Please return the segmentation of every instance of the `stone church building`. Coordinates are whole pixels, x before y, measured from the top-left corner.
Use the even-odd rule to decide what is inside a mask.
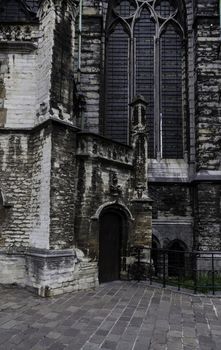
[[[219,0],[0,0],[0,283],[25,286],[43,296],[59,294],[63,292],[93,287],[99,283],[125,277],[129,258],[129,248],[136,245],[169,249],[221,251],[221,55]]]

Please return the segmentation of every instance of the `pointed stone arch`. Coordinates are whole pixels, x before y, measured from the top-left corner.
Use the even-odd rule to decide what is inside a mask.
[[[125,204],[117,201],[112,201],[108,202],[103,203],[105,204],[100,205],[98,209],[97,209],[95,213],[91,218],[93,220],[98,220],[101,214],[104,210],[107,210],[111,208],[116,208],[116,209],[124,212],[128,219],[128,220],[133,221],[135,220],[131,212]]]
[[[108,202],[101,205],[96,211],[95,215],[91,217],[92,223],[91,227],[93,232],[96,232],[97,248],[96,255],[98,262],[99,282],[105,282],[120,278],[126,275],[126,263],[128,251],[128,246],[132,227],[134,222],[134,218],[131,212],[124,203],[116,201]]]
[[[147,117],[149,127],[148,132],[148,158],[183,159],[188,148],[187,107],[185,103],[187,91],[186,83],[187,77],[186,46],[185,42],[186,26],[186,7],[184,1],[172,0],[162,0],[137,2],[131,9],[132,0],[110,1],[106,24],[105,87],[104,91],[105,108],[104,112],[105,118],[104,127],[106,136],[118,141],[128,144],[130,143],[130,128],[131,110],[128,106],[136,94],[142,94],[148,102]],[[117,10],[120,3],[125,4],[124,12]]]

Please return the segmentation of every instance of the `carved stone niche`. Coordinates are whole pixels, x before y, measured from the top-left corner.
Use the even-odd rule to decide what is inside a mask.
[[[139,95],[135,97],[130,105],[133,109],[131,124],[131,128],[132,136],[137,133],[146,133],[147,129],[147,127],[146,112],[148,103],[142,95]]]
[[[118,184],[118,182],[117,173],[113,171],[110,171],[109,176],[109,191],[110,195],[111,195],[115,197],[121,197],[122,193],[122,186]]]
[[[143,195],[147,195],[147,186],[148,168],[147,170],[148,164],[148,147],[147,128],[146,111],[147,107],[147,103],[143,96],[139,95],[132,100],[131,106],[133,109],[131,124],[131,138],[133,150],[133,156],[134,178],[134,188],[136,192],[138,200],[139,199],[143,198]]]

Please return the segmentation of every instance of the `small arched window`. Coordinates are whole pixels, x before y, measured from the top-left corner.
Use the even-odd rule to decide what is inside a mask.
[[[143,95],[148,104],[146,117],[148,126],[148,154],[150,158],[160,157],[165,158],[183,158],[184,127],[185,76],[186,66],[185,62],[184,25],[183,21],[184,13],[183,1],[169,0],[142,1],[130,0],[113,0],[110,4],[107,18],[106,41],[105,86],[105,135],[113,139],[125,143],[130,143],[130,103],[136,95]]]

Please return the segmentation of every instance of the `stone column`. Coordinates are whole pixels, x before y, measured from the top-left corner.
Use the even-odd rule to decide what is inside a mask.
[[[131,202],[135,219],[135,227],[132,242],[136,245],[147,247],[151,247],[152,237],[152,201],[148,195],[148,186],[147,182],[148,178],[148,147],[147,124],[146,115],[147,103],[142,96],[136,96],[131,104],[133,110],[131,124],[131,142],[133,149],[134,158],[133,162],[134,168],[134,181],[133,185],[134,189],[134,194]]]

